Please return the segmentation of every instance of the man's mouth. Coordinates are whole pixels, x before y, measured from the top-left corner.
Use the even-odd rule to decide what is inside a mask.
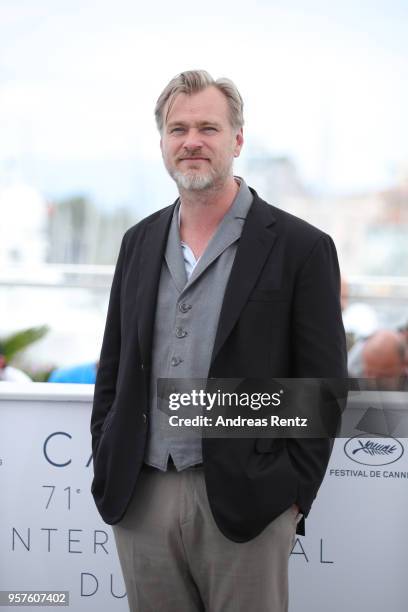
[[[183,158],[179,158],[179,161],[209,161],[208,158],[200,157],[185,157]]]

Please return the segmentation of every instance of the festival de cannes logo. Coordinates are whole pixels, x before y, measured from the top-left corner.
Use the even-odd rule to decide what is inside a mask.
[[[367,438],[356,436],[347,441],[344,446],[345,454],[353,461],[362,465],[375,466],[380,466],[390,464],[399,460],[402,456],[404,452],[404,448],[399,440],[392,438]]]

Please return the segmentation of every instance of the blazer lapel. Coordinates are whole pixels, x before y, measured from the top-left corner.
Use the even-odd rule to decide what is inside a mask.
[[[142,359],[144,363],[149,364],[150,362],[152,338],[157,296],[161,271],[167,240],[168,233],[174,209],[176,202],[163,211],[161,215],[147,226],[145,235],[141,249],[140,262],[140,272],[137,290],[137,306],[138,336]]]
[[[261,200],[252,189],[254,196],[254,200],[248,213],[242,233],[226,290],[220,315],[211,362],[213,363],[220,349],[228,337],[239,317],[240,313],[246,302],[257,280],[266,259],[274,245],[277,235],[271,227],[276,221],[271,206]]]

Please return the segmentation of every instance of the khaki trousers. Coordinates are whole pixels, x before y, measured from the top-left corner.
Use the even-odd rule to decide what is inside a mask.
[[[290,508],[274,520],[260,535],[246,543],[235,543],[224,536],[215,524],[207,498],[203,469],[199,466],[178,472],[174,469],[164,472],[145,466],[141,473],[136,492],[124,517],[113,529],[127,592],[130,612],[288,612],[288,561],[294,542],[298,517],[294,506]]]

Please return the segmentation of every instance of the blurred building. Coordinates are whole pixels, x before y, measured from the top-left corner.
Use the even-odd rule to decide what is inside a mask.
[[[136,222],[134,215],[130,209],[120,206],[111,211],[106,211],[94,205],[86,196],[78,195],[53,202],[49,209],[47,229],[49,240],[49,246],[47,262],[65,264],[115,264],[118,253],[120,242],[124,232]]]
[[[264,199],[270,203],[283,208],[288,198],[307,198],[307,191],[299,176],[295,165],[291,159],[285,156],[278,156],[268,155],[263,152],[261,154],[253,156],[248,160],[245,175],[245,179],[249,185],[254,185],[257,191]]]
[[[342,273],[348,275],[365,275],[408,276],[408,171],[403,172],[395,185],[386,190],[373,192],[338,196],[334,195],[326,195],[322,196],[314,194],[303,185],[292,161],[287,158],[262,155],[251,159],[248,164],[248,182],[259,187],[259,193],[269,202],[302,218],[330,234],[336,242]]]

